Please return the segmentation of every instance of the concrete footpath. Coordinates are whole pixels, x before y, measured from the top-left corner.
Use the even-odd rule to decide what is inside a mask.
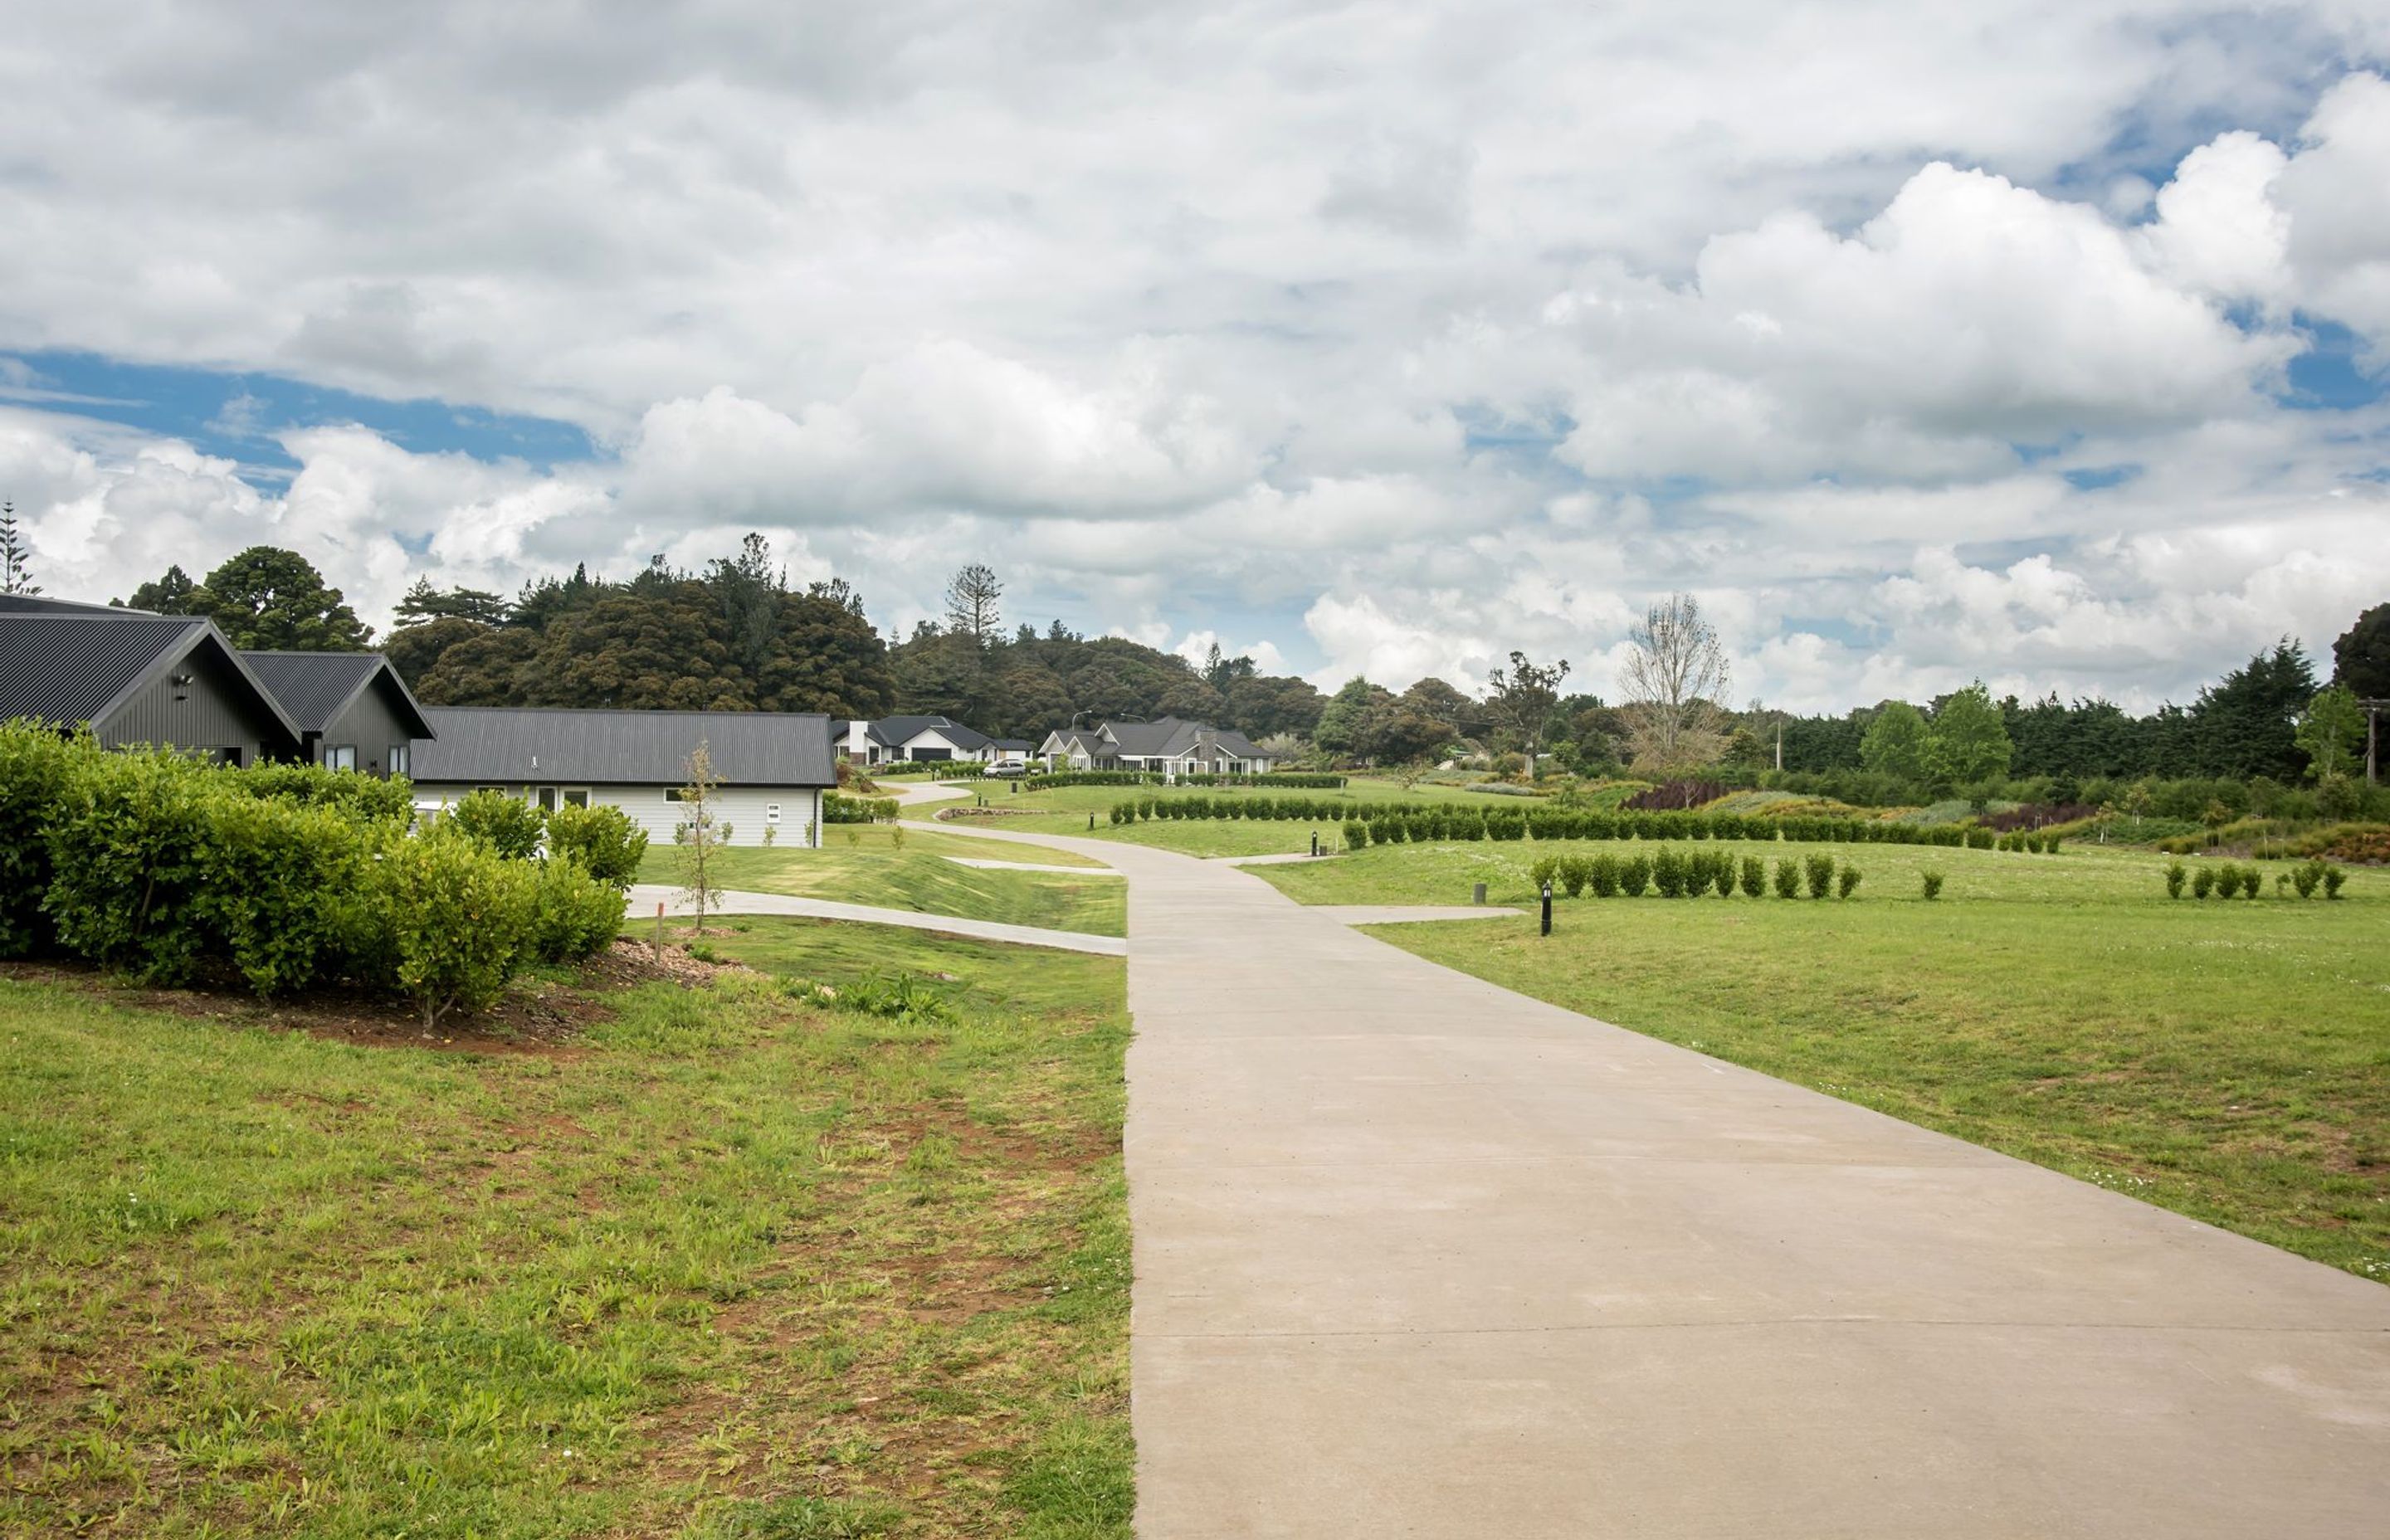
[[[726,891],[717,894],[711,913],[723,916],[755,915],[790,916],[902,927],[986,940],[1110,956],[1124,956],[1127,943],[1120,938],[766,892]],[[652,919],[661,902],[670,916],[685,916],[691,911],[675,886],[657,884],[635,884],[626,894],[626,909],[632,922],[625,933],[636,937],[638,919]]]
[[[1484,984],[1389,947],[1231,867],[1122,843],[1011,835],[1104,858],[1131,878],[1127,1160],[1136,1259],[1132,1367],[1143,1537],[1978,1536],[2350,1536],[2390,1533],[2390,1290],[2019,1161]]]

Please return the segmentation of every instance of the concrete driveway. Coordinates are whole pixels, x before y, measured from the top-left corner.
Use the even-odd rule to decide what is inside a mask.
[[[1051,840],[1115,864],[1130,876],[1128,1174],[1135,1236],[1134,1392],[1141,1534],[1149,1537],[1912,1536],[2349,1536],[2390,1534],[2390,1290],[2033,1166],[1441,969],[1288,901],[1257,879],[1221,865],[1108,841]]]

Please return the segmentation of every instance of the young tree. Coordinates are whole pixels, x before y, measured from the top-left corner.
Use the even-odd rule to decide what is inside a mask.
[[[1936,782],[1953,786],[1975,783],[2006,775],[2013,751],[2002,713],[1990,699],[1986,687],[1979,680],[1944,700],[1934,717],[1926,755],[1927,769]]]
[[[2351,776],[2358,769],[2358,753],[2366,733],[2365,713],[2355,692],[2345,686],[2335,686],[2317,693],[2301,717],[2294,734],[2295,744],[2308,756],[2307,776],[2320,782],[2331,776]]]
[[[695,932],[702,935],[706,918],[717,897],[713,858],[723,841],[713,815],[714,797],[722,784],[712,764],[708,741],[702,738],[685,761],[686,783],[679,792],[684,819],[680,834],[683,894],[694,910]]]
[[[983,648],[1000,625],[998,604],[1003,586],[993,571],[984,564],[972,563],[955,572],[946,590],[946,610],[948,631],[968,635]]]
[[[1496,669],[1489,674],[1486,707],[1497,729],[1518,744],[1528,760],[1531,775],[1539,751],[1544,745],[1548,725],[1559,701],[1559,686],[1571,669],[1567,660],[1557,660],[1548,666],[1535,665],[1523,651],[1511,651],[1509,670]]]
[[[1643,623],[1629,634],[1632,649],[1622,675],[1638,768],[1670,773],[1693,767],[1714,757],[1719,749],[1720,702],[1729,683],[1728,664],[1715,629],[1703,616],[1694,596],[1677,592],[1649,609]]]
[[[1931,729],[1923,714],[1906,700],[1885,701],[1859,743],[1861,765],[1872,772],[1920,784],[1928,778]]]
[[[32,581],[29,566],[30,549],[21,535],[12,502],[0,502],[0,593],[33,596],[42,593],[42,587]]]

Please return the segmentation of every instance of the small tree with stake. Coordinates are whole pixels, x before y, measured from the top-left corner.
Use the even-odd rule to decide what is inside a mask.
[[[41,586],[32,581],[29,566],[30,550],[21,534],[12,502],[0,503],[0,594],[39,595],[42,591]]]
[[[683,893],[694,911],[695,933],[703,934],[706,918],[717,896],[713,857],[728,831],[717,828],[712,815],[713,797],[722,784],[712,764],[708,741],[702,738],[685,761],[686,782],[679,793],[686,818],[681,830]]]

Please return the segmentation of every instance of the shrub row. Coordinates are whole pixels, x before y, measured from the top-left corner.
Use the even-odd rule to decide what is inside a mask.
[[[1270,787],[1302,789],[1340,789],[1347,784],[1347,777],[1340,775],[1302,772],[1272,772],[1260,775],[1227,775],[1197,774],[1179,776],[1180,784],[1204,787],[1220,786]]]
[[[647,840],[617,808],[565,808],[549,816],[495,792],[475,792],[423,832],[411,834],[409,787],[315,766],[216,767],[165,751],[115,751],[30,724],[6,724],[0,736],[0,956],[58,950],[153,982],[175,983],[230,970],[263,995],[340,982],[407,995],[433,1024],[451,1008],[486,1006],[528,960],[585,957],[610,943],[623,919],[623,892]]]
[[[1136,786],[1160,784],[1162,777],[1150,773],[1128,771],[1087,771],[1057,772],[1027,776],[1020,783],[1029,789],[1062,789],[1082,786]]]
[[[1555,892],[1573,899],[1589,892],[1597,898],[1642,896],[1647,891],[1664,898],[1743,895],[1758,899],[1772,891],[1779,898],[1851,896],[1863,880],[1859,868],[1821,853],[1778,859],[1771,878],[1766,860],[1720,851],[1686,851],[1664,843],[1650,853],[1542,856],[1530,866],[1530,875],[1539,889],[1549,882]]]
[[[861,824],[895,820],[900,804],[895,798],[864,798],[831,791],[825,793],[822,817],[824,824]]]
[[[2180,899],[2187,892],[2196,899],[2241,897],[2254,899],[2261,895],[2265,874],[2255,864],[2205,863],[2189,870],[2178,861],[2168,866],[2165,879],[2169,897]],[[2327,899],[2337,900],[2346,877],[2346,869],[2319,859],[2310,859],[2294,869],[2276,874],[2277,892],[2294,891],[2301,899],[2311,898],[2319,886]]]
[[[1558,810],[1510,811],[1438,805],[1364,804],[1343,809],[1347,848],[1404,841],[1504,840],[1734,840],[1821,843],[1884,843],[2055,853],[2058,837],[2040,832],[1998,836],[1988,830],[1945,826],[1916,826],[1871,820],[1675,813],[1574,813]],[[1309,816],[1310,813],[1276,814],[1246,810],[1241,816]],[[1217,813],[1179,811],[1163,816],[1219,816]],[[1204,799],[1185,799],[1177,807],[1200,807]]]

